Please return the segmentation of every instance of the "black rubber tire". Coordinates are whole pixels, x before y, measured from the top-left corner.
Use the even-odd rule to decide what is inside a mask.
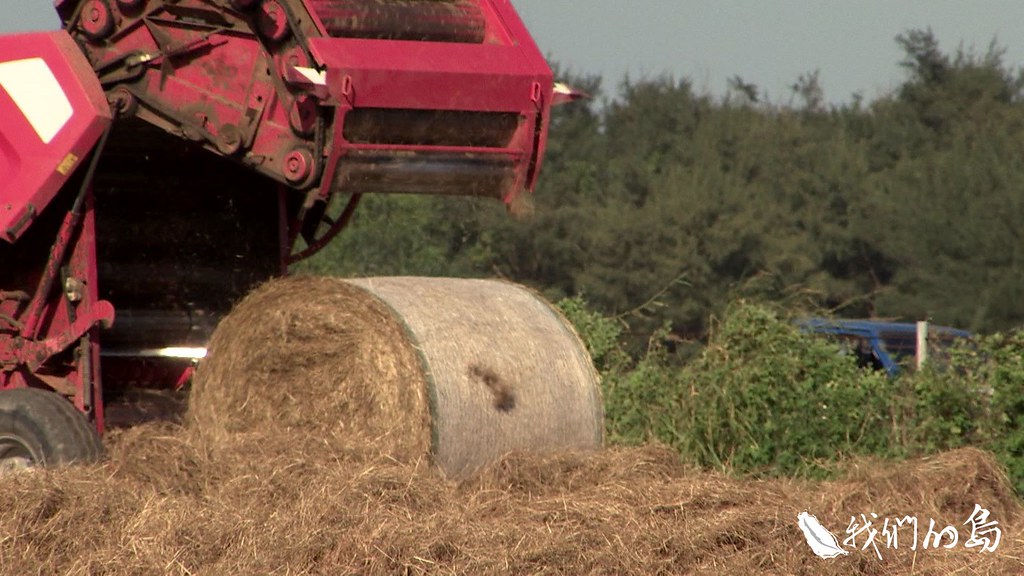
[[[0,391],[0,470],[33,466],[55,466],[76,463],[87,463],[97,461],[103,454],[102,442],[96,430],[70,402],[54,392],[29,388],[19,388]]]

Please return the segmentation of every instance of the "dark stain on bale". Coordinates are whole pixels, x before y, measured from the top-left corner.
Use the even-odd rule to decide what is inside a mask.
[[[516,403],[516,398],[514,389],[511,384],[503,379],[493,370],[479,364],[472,364],[469,368],[469,373],[470,377],[478,381],[488,388],[494,397],[494,408],[501,412],[510,412],[515,409]]]

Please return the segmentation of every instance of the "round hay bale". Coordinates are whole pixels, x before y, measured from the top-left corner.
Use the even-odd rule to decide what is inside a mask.
[[[318,445],[326,454],[367,443],[403,458],[425,454],[430,447],[429,406],[418,355],[389,308],[362,290],[332,278],[293,277],[270,281],[250,293],[221,321],[210,340],[207,358],[198,367],[190,397],[188,418],[194,429],[207,439],[219,445],[237,433],[288,436],[311,458]]]
[[[303,450],[320,445],[330,452],[366,445],[404,460],[429,455],[450,476],[460,477],[511,451],[541,452],[596,449],[602,445],[603,411],[596,371],[576,333],[553,307],[523,287],[500,281],[404,277],[349,280],[297,277],[270,281],[250,294],[221,322],[211,339],[208,356],[198,368],[190,401],[189,419],[201,434],[216,441],[237,433],[278,431],[304,436]]]

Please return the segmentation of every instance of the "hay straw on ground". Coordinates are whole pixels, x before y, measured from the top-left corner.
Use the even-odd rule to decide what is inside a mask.
[[[296,450],[336,450],[340,440],[357,438],[405,462],[429,455],[443,470],[458,478],[512,450],[580,450],[601,448],[603,413],[597,376],[581,341],[563,317],[534,294],[511,283],[477,280],[418,278],[379,278],[355,280],[298,277],[271,281],[246,298],[223,320],[211,339],[208,358],[199,366],[191,399],[190,420],[215,445],[230,435],[271,428],[297,438]]]
[[[96,466],[24,473],[7,478],[0,496],[0,573],[5,574],[416,574],[542,573],[559,574],[973,574],[1019,574],[1024,567],[1024,511],[989,454],[965,449],[902,464],[857,461],[840,481],[742,480],[683,467],[672,452],[657,446],[585,454],[511,455],[459,483],[446,479],[424,461],[403,463],[373,451],[348,450],[343,460],[302,458],[273,446],[260,457],[262,443],[287,443],[290,439],[258,434],[233,437],[213,455],[205,451],[188,430],[172,425],[150,425],[119,432],[108,440],[109,462]],[[965,502],[987,505],[1003,529],[1003,541],[995,554],[965,550],[884,550],[882,561],[866,550],[830,561],[814,557],[797,527],[796,514],[808,509],[842,538],[850,515],[873,511],[886,514],[915,514],[951,524],[961,522]]]

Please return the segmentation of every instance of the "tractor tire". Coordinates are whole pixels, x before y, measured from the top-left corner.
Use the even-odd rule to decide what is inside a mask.
[[[96,430],[70,402],[54,392],[30,388],[19,388],[0,391],[0,473],[32,467],[45,467],[69,464],[94,462],[102,456],[103,450],[102,443]]]

